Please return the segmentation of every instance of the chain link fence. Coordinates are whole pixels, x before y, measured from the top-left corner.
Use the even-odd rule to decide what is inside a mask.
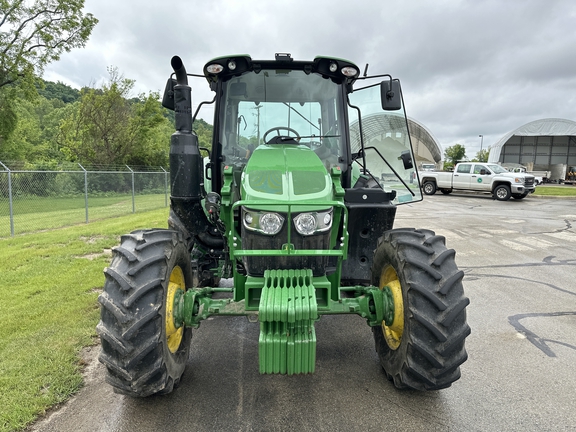
[[[49,170],[42,167],[0,161],[0,237],[6,237],[18,234],[54,228],[132,213],[169,206],[169,173],[161,167],[83,166],[79,164],[66,164]]]

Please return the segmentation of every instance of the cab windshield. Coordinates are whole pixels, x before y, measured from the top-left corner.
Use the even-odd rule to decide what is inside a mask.
[[[224,162],[242,161],[248,158],[257,146],[273,142],[306,145],[315,151],[327,167],[338,164],[338,157],[343,153],[339,119],[341,115],[338,108],[344,105],[338,100],[342,97],[338,85],[316,74],[310,74],[297,70],[263,70],[259,73],[251,72],[227,81],[223,86],[224,108],[221,112],[220,123],[220,137]]]
[[[493,164],[489,164],[491,165],[487,165],[495,174],[499,174],[509,172],[505,168],[499,165]]]

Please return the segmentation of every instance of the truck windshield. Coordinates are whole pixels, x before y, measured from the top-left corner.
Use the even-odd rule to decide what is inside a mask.
[[[491,169],[493,173],[498,174],[509,172],[506,169],[499,165],[494,164],[490,164],[486,166]]]
[[[221,112],[220,123],[220,136],[224,160],[229,162],[237,158],[248,158],[256,146],[269,142],[274,136],[285,136],[294,137],[297,143],[308,146],[314,150],[327,166],[338,164],[338,158],[342,153],[342,141],[339,128],[339,110],[341,94],[338,85],[315,74],[307,74],[298,70],[263,70],[259,73],[250,72],[224,83],[224,108]]]

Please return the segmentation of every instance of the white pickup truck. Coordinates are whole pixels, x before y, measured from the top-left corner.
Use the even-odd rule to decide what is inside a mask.
[[[421,182],[424,193],[431,196],[438,190],[445,194],[449,194],[454,190],[485,192],[491,193],[495,199],[502,201],[508,200],[512,197],[516,199],[522,199],[535,190],[534,181],[534,176],[524,173],[512,173],[497,164],[474,162],[457,163],[453,172],[421,172]]]

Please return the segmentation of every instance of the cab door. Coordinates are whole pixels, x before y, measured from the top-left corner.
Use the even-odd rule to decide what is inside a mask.
[[[453,174],[453,181],[452,185],[454,189],[470,189],[471,183],[471,176],[472,164],[462,163],[457,166],[456,170]]]
[[[492,179],[494,175],[488,168],[482,165],[475,164],[473,170],[471,177],[471,185],[473,189],[485,191],[491,191]]]

